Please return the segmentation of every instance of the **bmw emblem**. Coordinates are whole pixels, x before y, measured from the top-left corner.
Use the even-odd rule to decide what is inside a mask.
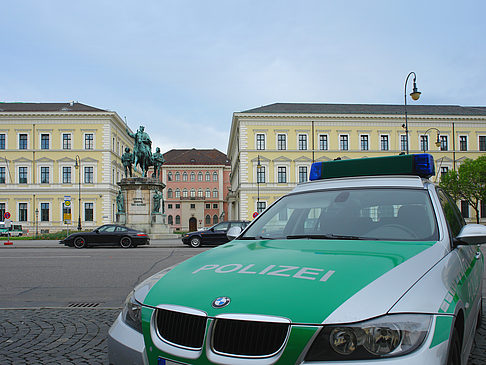
[[[218,297],[212,302],[212,306],[215,308],[222,308],[228,305],[230,302],[231,301],[229,297]]]

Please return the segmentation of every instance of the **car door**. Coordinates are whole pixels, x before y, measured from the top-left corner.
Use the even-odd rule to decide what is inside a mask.
[[[230,223],[228,222],[222,222],[209,229],[204,236],[204,242],[207,244],[220,244],[224,243],[228,241],[226,235]]]
[[[117,226],[115,225],[107,225],[100,227],[96,236],[96,243],[99,245],[112,245],[118,243],[116,239],[116,235],[115,231]]]

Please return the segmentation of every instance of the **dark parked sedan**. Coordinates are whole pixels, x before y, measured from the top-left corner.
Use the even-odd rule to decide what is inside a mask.
[[[145,232],[114,224],[108,224],[99,227],[90,232],[80,232],[74,233],[58,243],[77,248],[83,248],[91,246],[103,246],[118,245],[125,248],[135,247],[139,245],[148,245],[150,242],[150,238]]]
[[[191,232],[187,234],[182,237],[182,242],[193,247],[199,247],[204,244],[213,245],[217,245],[225,243],[229,241],[226,234],[228,230],[232,227],[240,227],[242,231],[250,222],[244,221],[226,221],[215,225],[206,230],[202,230]]]

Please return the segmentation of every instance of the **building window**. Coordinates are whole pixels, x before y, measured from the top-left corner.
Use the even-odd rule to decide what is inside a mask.
[[[26,222],[27,220],[27,203],[19,203],[18,208],[19,206],[18,215],[18,220],[22,222]]]
[[[168,172],[167,178],[168,176],[168,181],[172,181],[173,177],[172,172]]]
[[[219,216],[215,215],[213,217],[213,224],[217,224],[218,222],[218,217]]]
[[[175,204],[175,209],[180,209],[180,204],[178,203]]]
[[[278,179],[277,182],[280,183],[285,183],[287,182],[286,173],[286,167],[283,167],[281,166],[277,168],[277,175]]]
[[[41,184],[48,184],[49,182],[49,167],[42,167],[40,168],[41,172]]]
[[[205,193],[205,197],[208,198],[212,197],[211,196],[211,192],[210,189],[206,189]]]
[[[175,192],[175,198],[180,198],[180,190],[177,188]]]
[[[19,184],[27,184],[27,167],[19,167]]]
[[[278,134],[277,137],[277,149],[280,150],[286,150],[286,135],[284,134]]]
[[[175,219],[175,223],[176,225],[180,225],[181,220],[179,215],[176,215]]]
[[[467,136],[459,136],[460,147],[460,151],[466,151],[468,150],[467,141]]]
[[[213,205],[213,209],[218,209],[218,204],[216,203],[214,204]]]
[[[181,173],[177,172],[175,174],[175,181],[180,181],[180,174]]]
[[[440,150],[443,151],[448,151],[448,136],[445,136],[441,135],[440,138]]]
[[[328,150],[328,135],[320,135],[319,138],[319,149],[322,150]]]
[[[196,207],[194,203],[190,204],[190,209],[195,209]]]
[[[86,150],[90,150],[94,149],[94,136],[92,133],[89,133],[85,134],[85,148]]]
[[[190,181],[193,182],[195,181],[196,177],[194,172],[191,172],[190,177]]]
[[[307,150],[307,135],[305,134],[299,134],[298,137],[298,149],[301,150]]]
[[[71,134],[63,134],[62,139],[62,143],[63,149],[68,150],[72,149],[71,148]]]
[[[202,172],[199,172],[198,175],[198,182],[202,182],[203,180],[203,176]]]
[[[173,217],[174,216],[170,215],[168,217],[168,223],[169,225],[173,225]]]
[[[256,137],[256,144],[257,150],[265,150],[265,134],[257,134]]]
[[[469,205],[467,201],[463,200],[461,200],[461,211],[463,218],[469,218]]]
[[[205,225],[210,225],[211,223],[211,219],[210,215],[206,215],[205,218]]]
[[[173,191],[170,187],[167,191],[167,196],[168,198],[172,198],[173,196]]]
[[[258,168],[257,166],[257,183],[265,183],[265,166],[261,166]]]
[[[167,203],[167,208],[170,209],[171,209],[173,208],[173,204],[169,203],[168,205]]]
[[[421,151],[428,151],[428,137],[427,135],[423,135],[421,136],[420,137],[420,147]]]
[[[340,135],[340,150],[348,150],[349,148],[349,136],[347,135]]]
[[[85,221],[87,221],[92,222],[94,219],[94,204],[92,203],[85,203],[84,206],[84,217]]]
[[[210,180],[210,173],[208,172],[207,171],[205,175],[205,179],[208,183]]]
[[[45,222],[49,221],[49,203],[41,203],[40,217],[40,221]]]
[[[448,168],[449,167],[445,166],[440,168],[441,172],[441,175],[446,174],[448,172]]]
[[[486,136],[479,136],[479,151],[486,151]]]
[[[84,183],[94,183],[94,168],[92,167],[84,167]]]
[[[0,149],[4,150],[5,148],[6,150],[6,135],[4,134],[0,134]]]
[[[213,174],[213,182],[219,181],[218,180],[218,174],[219,173],[215,172]]]
[[[266,208],[266,202],[264,201],[258,201],[257,204],[257,212],[259,213],[263,212]]]
[[[380,137],[381,143],[381,150],[384,151],[388,151],[389,149],[389,136],[387,135],[381,135],[381,139]]]
[[[484,201],[481,201],[480,208],[480,217],[482,218],[486,218],[486,200],[482,200]],[[0,208],[0,214],[1,212],[1,206]]]
[[[187,198],[188,196],[188,191],[185,187],[182,192],[182,196],[183,198]]]
[[[405,135],[400,135],[400,150],[402,151],[406,151],[407,149],[407,136]]]
[[[50,137],[49,134],[41,134],[41,149],[46,150],[50,149],[49,148]]]
[[[211,204],[207,203],[206,205],[205,203],[205,209],[210,209],[211,208]]]
[[[71,183],[71,167],[62,167],[62,182],[65,183]]]
[[[194,188],[193,187],[190,191],[190,196],[191,198],[195,198],[196,194],[196,192]]]
[[[4,203],[0,203],[0,221],[4,221],[4,217],[6,210],[6,204]]]
[[[362,151],[366,151],[369,150],[369,136],[367,135],[361,135],[361,140],[360,138],[361,145],[361,149]]]
[[[27,134],[19,134],[19,149],[27,149],[27,141],[28,139]]]
[[[5,184],[6,182],[6,168],[4,167],[0,167],[0,184]],[[0,216],[0,219],[4,218],[2,217],[4,216]]]
[[[308,179],[307,166],[299,166],[299,183],[302,183],[307,182]]]
[[[198,190],[198,196],[199,198],[203,198],[204,196],[203,190],[200,188]]]
[[[215,187],[215,189],[213,189],[213,198],[218,198],[218,191]]]
[[[188,176],[187,172],[184,172],[182,176],[182,181],[188,181]]]

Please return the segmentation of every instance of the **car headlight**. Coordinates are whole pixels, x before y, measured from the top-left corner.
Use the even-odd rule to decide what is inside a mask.
[[[307,354],[305,359],[309,361],[334,361],[353,360],[376,359],[386,357],[402,356],[416,350],[423,342],[430,327],[432,317],[428,315],[397,314],[399,315],[389,315],[363,322],[350,324],[325,326],[316,337]]]
[[[122,318],[125,323],[132,328],[141,333],[142,333],[142,328],[141,313],[142,305],[138,302],[137,302],[135,298],[134,291],[132,291],[126,298],[122,312]]]

